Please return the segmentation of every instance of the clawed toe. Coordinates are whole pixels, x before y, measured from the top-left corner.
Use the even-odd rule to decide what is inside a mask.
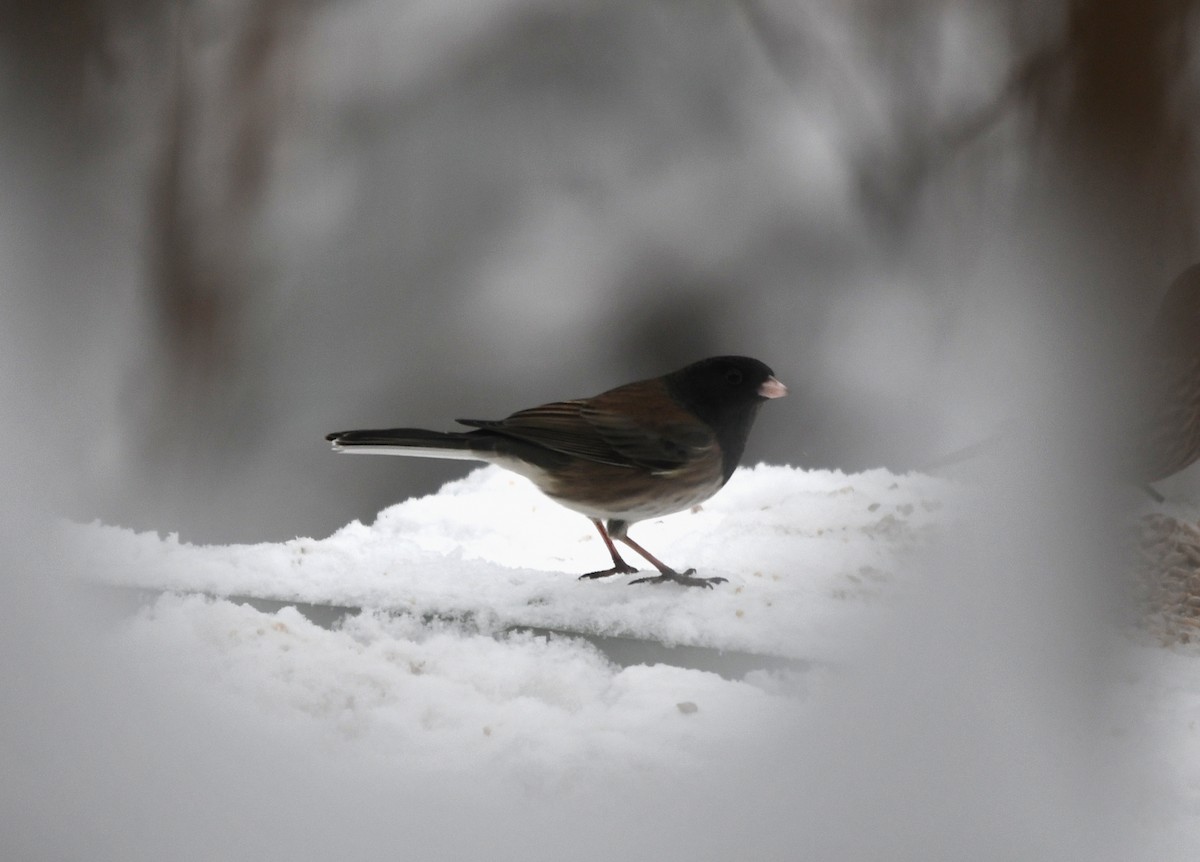
[[[612,558],[614,566],[610,568],[581,575],[579,579],[597,579],[619,574],[634,574],[638,570],[626,563],[618,554],[612,538],[620,540],[629,546],[658,569],[660,575],[637,578],[629,583],[633,584],[674,582],[683,586],[700,587],[711,589],[716,583],[724,583],[728,580],[722,577],[702,578],[694,577],[696,570],[692,567],[681,573],[668,567],[638,544],[628,537],[626,531],[628,523],[622,520],[610,519],[606,525],[598,519],[593,519],[592,523],[596,528]]]
[[[624,565],[622,566],[615,566],[609,569],[592,572],[581,575],[577,578],[581,580],[588,579],[597,579],[620,574],[632,574],[638,572],[633,566]]]
[[[633,580],[630,584],[673,582],[684,586],[699,587],[710,589],[717,583],[726,583],[727,579],[720,577],[703,578],[693,577],[696,570],[690,567],[687,571],[680,573],[668,570],[657,576],[644,577]]]

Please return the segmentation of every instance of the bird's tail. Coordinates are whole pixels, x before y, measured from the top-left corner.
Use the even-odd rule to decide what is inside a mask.
[[[495,453],[493,441],[467,432],[444,432],[411,428],[342,431],[326,435],[334,451],[365,454],[381,454],[463,460],[489,461]]]

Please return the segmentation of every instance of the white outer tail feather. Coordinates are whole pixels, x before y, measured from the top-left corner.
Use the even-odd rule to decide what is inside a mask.
[[[431,447],[374,445],[357,445],[343,446],[334,441],[332,445],[333,451],[341,453],[364,454],[380,454],[387,455],[487,462],[489,458],[479,453],[467,450]]]

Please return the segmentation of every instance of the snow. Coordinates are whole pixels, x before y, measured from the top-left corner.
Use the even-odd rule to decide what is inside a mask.
[[[545,500],[524,480],[495,468],[480,469],[436,494],[389,507],[369,526],[355,522],[329,537],[260,545],[206,546],[96,523],[63,525],[74,569],[94,585],[150,591],[106,629],[105,659],[128,671],[138,715],[94,719],[112,735],[98,750],[123,752],[120,740],[149,740],[145,784],[160,789],[169,762],[185,764],[203,819],[236,824],[207,832],[157,791],[140,798],[159,833],[138,845],[177,858],[489,858],[840,859],[1194,859],[1200,827],[1200,681],[1192,652],[1157,647],[1125,628],[1077,622],[1056,591],[1068,585],[996,576],[978,561],[998,553],[975,533],[989,512],[966,488],[928,476],[875,470],[859,474],[760,466],[742,470],[702,509],[636,525],[632,535],[663,559],[730,579],[713,590],[627,583],[633,576],[581,582],[574,575],[606,565],[605,551],[586,520]],[[761,658],[759,669],[724,675],[665,659],[613,662],[604,647],[613,638],[746,654]],[[325,627],[292,606],[264,606],[261,600],[360,609]],[[1029,534],[1016,552],[1035,549],[1038,537]],[[1032,588],[1037,606],[1019,604]]]
[[[796,472],[781,466],[741,470],[722,492],[699,510],[634,526],[630,533],[652,552],[731,581],[714,592],[660,585],[629,587],[630,576],[582,582],[569,575],[607,567],[609,558],[590,522],[544,498],[529,481],[495,467],[482,469],[436,494],[389,507],[370,527],[354,522],[327,539],[244,546],[203,547],[95,523],[81,531],[96,579],[114,585],[379,609],[432,617],[470,617],[490,629],[525,626],[805,659],[834,660],[844,649],[849,631],[871,623],[891,588],[889,572],[939,519],[949,484],[926,476],[897,476],[882,469],[849,477],[837,471]]]
[[[418,772],[467,774],[482,767],[515,775],[531,788],[563,787],[594,779],[597,769],[609,772],[693,764],[707,747],[720,744],[723,730],[736,715],[783,716],[786,700],[749,684],[664,666],[614,669],[596,649],[572,640],[518,633],[498,639],[445,624],[426,625],[411,617],[355,616],[335,631],[319,628],[291,608],[267,615],[244,605],[171,595],[158,601],[137,618],[126,635],[129,648],[152,655],[167,670],[225,688],[236,699],[321,747],[350,748]]]

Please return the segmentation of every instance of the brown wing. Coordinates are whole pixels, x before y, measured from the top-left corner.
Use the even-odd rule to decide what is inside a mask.
[[[710,429],[681,408],[670,398],[658,379],[625,385],[591,398],[550,403],[518,412],[498,421],[458,420],[461,424],[484,429],[537,444],[564,454],[601,463],[666,472],[682,467],[690,458],[715,445],[715,438]]]

